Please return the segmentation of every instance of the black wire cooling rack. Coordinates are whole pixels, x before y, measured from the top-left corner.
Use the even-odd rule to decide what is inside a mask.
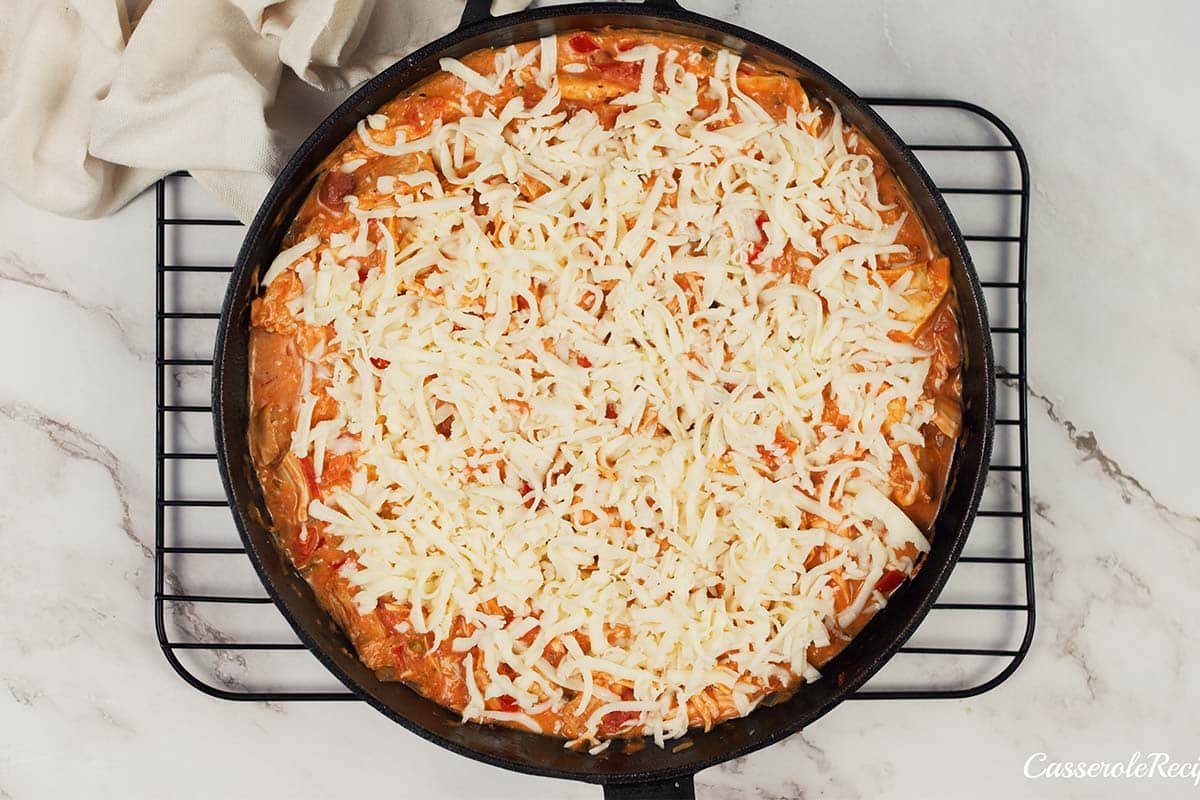
[[[224,288],[242,236],[241,224],[221,212],[186,173],[176,173],[156,185],[156,533],[155,618],[157,638],[169,663],[183,680],[204,693],[230,701],[356,700],[301,644],[260,586],[238,537],[217,474],[209,407],[213,338]],[[854,697],[858,699],[961,698],[987,692],[1011,676],[1027,653],[1034,630],[1034,609],[1026,372],[1029,173],[1025,155],[1009,127],[991,112],[964,101],[878,97],[868,100],[900,133],[928,169],[958,219],[983,282],[997,359],[998,416],[993,457],[980,513],[959,563],[937,604],[907,645]]]

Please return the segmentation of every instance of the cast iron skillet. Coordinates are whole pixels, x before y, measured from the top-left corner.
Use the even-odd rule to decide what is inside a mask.
[[[894,132],[847,87],[804,57],[758,34],[681,9],[675,0],[647,0],[641,7],[615,3],[575,4],[535,9],[497,18],[490,16],[488,0],[468,0],[459,29],[401,60],[365,84],[312,133],[283,170],[248,229],[224,302],[214,357],[213,409],[219,467],[236,524],[263,583],[297,634],[334,675],[382,713],[421,736],[455,752],[494,765],[523,772],[604,784],[606,798],[694,797],[693,776],[699,770],[772,744],[821,717],[866,681],[902,645],[930,609],[959,555],[980,500],[989,457],[994,416],[993,361],[982,291],[959,230],[927,174]],[[681,34],[705,40],[800,74],[810,92],[830,99],[881,151],[907,189],[942,252],[951,259],[964,352],[963,395],[964,426],[929,552],[917,576],[897,591],[886,607],[824,671],[822,680],[804,687],[790,700],[689,736],[694,745],[677,753],[650,745],[632,754],[615,745],[597,758],[563,749],[561,741],[516,730],[462,723],[457,716],[398,683],[382,682],[359,661],[301,577],[282,560],[263,521],[268,518],[247,445],[247,354],[250,304],[290,222],[315,181],[320,162],[354,130],[357,121],[438,68],[439,56],[461,57],[477,49],[525,41],[553,33],[608,25],[633,27]]]

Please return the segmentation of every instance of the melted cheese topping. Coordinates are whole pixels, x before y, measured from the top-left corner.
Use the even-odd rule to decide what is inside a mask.
[[[441,68],[462,80],[466,92],[494,96],[508,78],[537,84],[545,95],[527,107],[522,97],[442,125],[411,141],[375,141],[386,120],[375,114],[358,127],[363,144],[381,155],[423,154],[425,167],[371,185],[394,196],[369,208],[348,197],[358,231],[303,241],[280,254],[265,281],[293,269],[304,287],[288,308],[298,320],[336,332],[310,365],[337,403],[336,417],[312,424],[315,395],[303,397],[291,448],[321,471],[326,457],[357,439],[357,473],[350,486],[331,490],[307,510],[355,556],[341,568],[364,615],[384,601],[412,607],[407,624],[464,654],[465,720],[500,720],[542,731],[534,715],[549,709],[585,717],[585,740],[598,740],[603,719],[614,712],[660,742],[687,732],[689,703],[718,690],[745,715],[769,693],[818,676],[807,660],[810,647],[828,646],[834,620],[844,625],[885,598],[872,588],[886,570],[912,571],[911,552],[928,550],[926,539],[889,498],[894,454],[919,478],[913,450],[934,410],[922,393],[931,355],[911,345],[906,276],[890,285],[873,272],[882,258],[905,250],[895,242],[900,223],[883,224],[870,157],[848,152],[840,119],[805,105],[777,122],[737,86],[738,57],[722,50],[711,80],[687,72],[675,51],[642,44],[617,57],[642,64],[639,88],[612,101],[626,107],[609,130],[589,111],[560,111],[559,76],[581,70],[557,66],[552,36],[524,54],[501,50],[490,76],[447,58]],[[853,605],[835,613],[836,580],[863,581]],[[382,249],[382,265],[359,282],[358,261]],[[519,711],[487,710],[486,699],[515,698]],[[717,100],[714,113],[695,113],[701,93]],[[765,268],[790,252],[792,272]]]

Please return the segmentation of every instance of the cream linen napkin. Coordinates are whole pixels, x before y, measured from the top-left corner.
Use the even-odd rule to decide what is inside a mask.
[[[0,180],[27,202],[70,217],[98,217],[116,210],[166,172],[188,169],[240,218],[247,221],[295,147],[352,87],[419,46],[453,29],[465,0],[44,0],[0,0]],[[506,13],[523,7],[529,0],[494,0],[494,13]]]

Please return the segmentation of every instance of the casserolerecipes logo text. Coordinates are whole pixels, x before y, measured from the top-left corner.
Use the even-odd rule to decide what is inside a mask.
[[[1135,752],[1128,759],[1121,761],[1056,761],[1044,752],[1036,752],[1029,756],[1024,765],[1025,778],[1037,780],[1068,780],[1104,778],[1113,779],[1158,779],[1189,780],[1195,787],[1200,787],[1200,758],[1187,761],[1175,760],[1170,754],[1161,752],[1147,753]]]

